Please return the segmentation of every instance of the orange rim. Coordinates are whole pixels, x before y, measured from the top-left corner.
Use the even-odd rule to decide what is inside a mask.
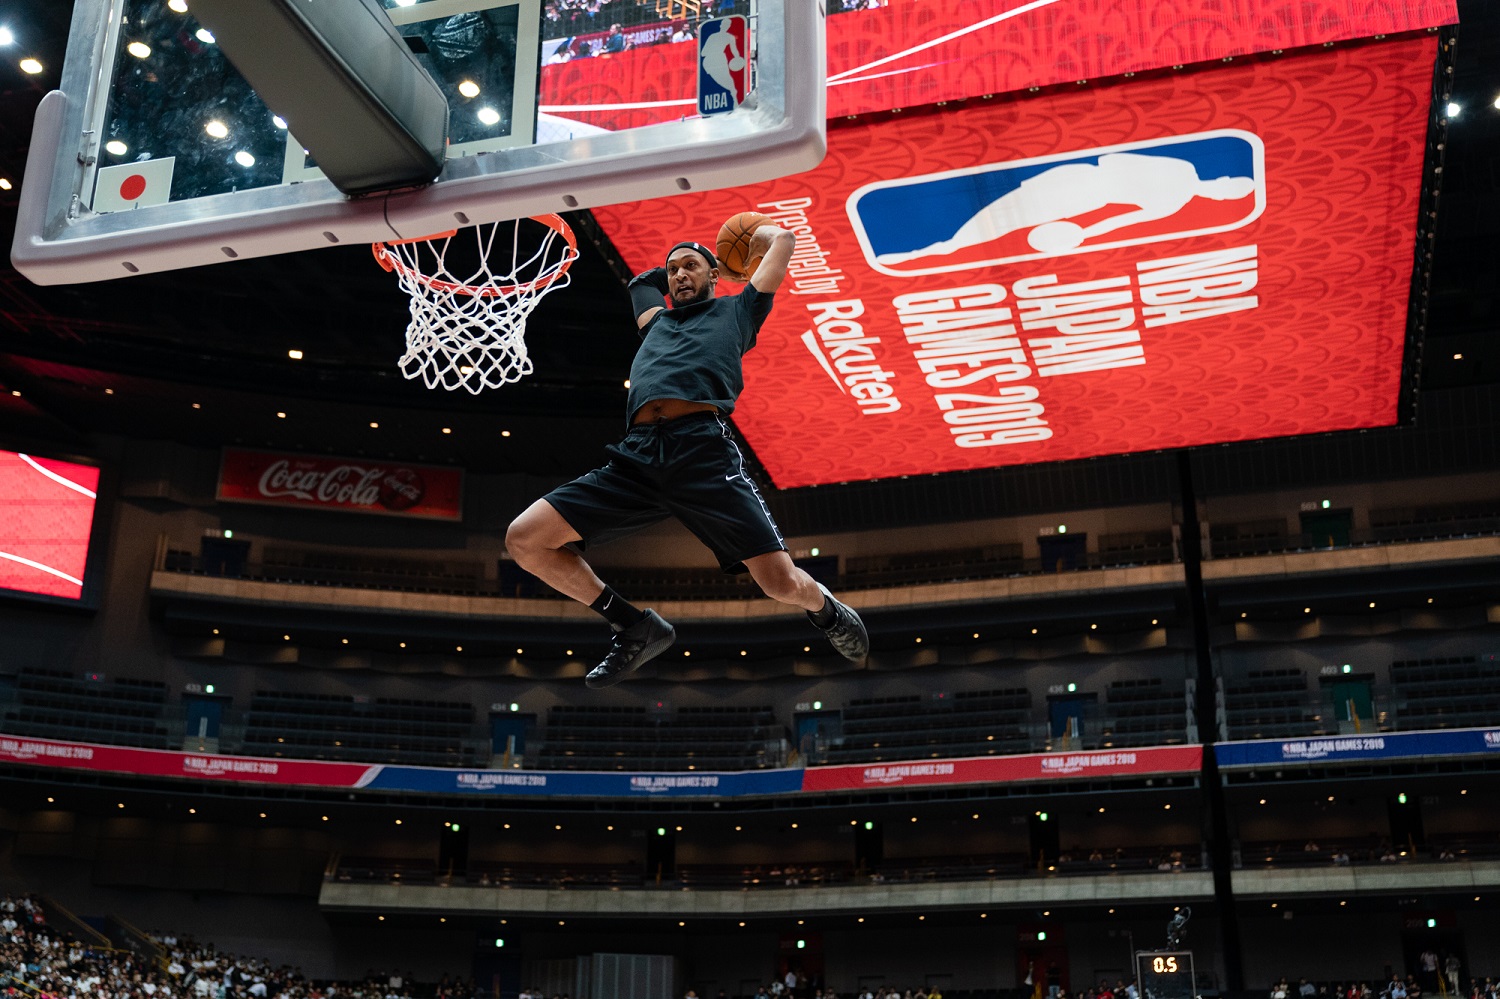
[[[518,292],[546,288],[566,274],[578,255],[576,237],[567,222],[556,214],[531,216],[532,220],[554,231],[564,239],[569,249],[554,271],[533,281],[501,286],[471,286],[430,277],[408,266],[390,247],[447,238],[456,234],[456,229],[427,236],[372,243],[372,252],[376,260],[384,270],[405,276],[435,291],[464,294],[475,297],[495,297],[512,295]]]

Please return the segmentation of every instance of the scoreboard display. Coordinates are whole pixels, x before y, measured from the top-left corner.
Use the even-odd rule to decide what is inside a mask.
[[[1136,976],[1141,999],[1193,999],[1196,995],[1193,955],[1190,951],[1143,951],[1136,954]]]

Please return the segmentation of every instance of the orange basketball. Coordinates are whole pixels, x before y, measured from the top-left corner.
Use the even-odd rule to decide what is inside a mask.
[[[734,281],[745,282],[750,279],[759,263],[760,257],[751,258],[751,239],[755,229],[772,221],[766,216],[756,212],[747,211],[734,215],[723,224],[717,237],[716,250],[722,272]]]

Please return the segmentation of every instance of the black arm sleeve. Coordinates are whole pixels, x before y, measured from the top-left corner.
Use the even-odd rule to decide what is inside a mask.
[[[669,288],[665,268],[656,267],[636,275],[627,285],[627,290],[630,296],[634,315],[638,317],[653,308],[665,308],[664,299]]]

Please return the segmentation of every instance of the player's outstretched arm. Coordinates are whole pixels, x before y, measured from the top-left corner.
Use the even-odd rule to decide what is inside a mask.
[[[637,318],[638,328],[643,328],[660,312],[664,309],[664,300],[669,288],[667,273],[664,267],[656,267],[634,276],[628,284],[627,289],[631,299],[633,311]]]
[[[796,244],[796,235],[789,230],[772,225],[763,225],[756,229],[752,237],[748,257],[752,260],[761,257],[750,282],[758,291],[765,293],[775,292],[784,280],[789,263]]]

